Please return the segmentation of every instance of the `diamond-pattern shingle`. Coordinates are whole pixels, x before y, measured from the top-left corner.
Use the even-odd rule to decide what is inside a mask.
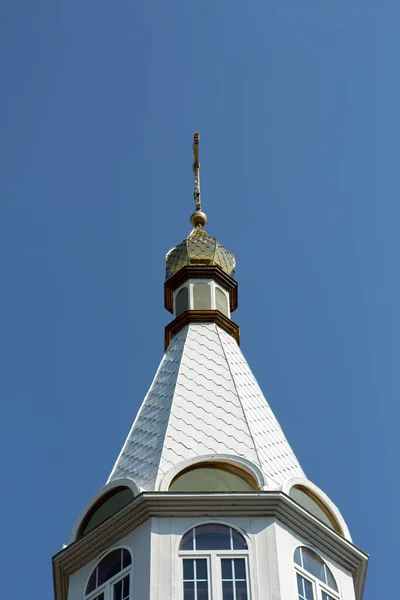
[[[285,480],[296,476],[305,477],[302,470],[238,345],[232,337],[213,323],[195,323],[187,326],[173,339],[166,352],[109,479],[131,476],[142,489],[154,490],[169,470],[185,460],[213,454],[232,455],[246,459],[257,465],[265,475],[269,489],[279,488]]]

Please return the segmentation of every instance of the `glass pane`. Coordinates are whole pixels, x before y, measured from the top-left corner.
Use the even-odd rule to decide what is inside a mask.
[[[234,600],[233,586],[233,582],[231,581],[223,581],[222,584],[223,596],[223,600]]]
[[[325,582],[324,564],[322,560],[312,551],[302,546],[303,568],[316,577],[321,581]]]
[[[125,600],[129,599],[130,583],[130,577],[129,575],[123,579],[123,600]]]
[[[196,562],[196,579],[199,580],[206,580],[206,582],[208,578],[207,575],[207,560],[205,559],[197,559]]]
[[[297,582],[298,592],[300,596],[300,597],[304,597],[303,581],[303,579],[297,573]]]
[[[335,599],[326,593],[324,592],[322,592],[322,600],[335,600]]]
[[[228,303],[227,298],[224,292],[218,288],[216,288],[216,309],[220,311],[227,316],[228,316]]]
[[[123,568],[125,568],[131,564],[131,556],[129,551],[125,549],[123,549]]]
[[[86,594],[90,593],[92,591],[97,587],[96,582],[96,575],[97,569],[96,567],[91,575],[86,588]]]
[[[122,600],[122,581],[120,581],[114,585],[113,594],[113,600]]]
[[[230,550],[230,529],[228,526],[215,524],[209,524],[196,527],[196,550]]]
[[[110,552],[99,564],[98,567],[98,585],[102,584],[118,573],[121,569],[121,550],[120,549]]]
[[[297,547],[294,554],[294,561],[297,565],[302,566],[301,555],[301,548],[299,547]]]
[[[211,310],[211,289],[209,283],[198,283],[193,286],[193,292],[194,310]]]
[[[206,581],[201,581],[197,583],[197,600],[208,600],[208,582]]]
[[[104,600],[104,593],[101,593],[100,595],[95,598],[95,600]]]
[[[170,486],[169,490],[174,492],[185,491],[195,491],[199,492],[206,491],[235,491],[239,492],[244,491],[252,491],[254,488],[250,486],[247,481],[235,474],[225,470],[217,468],[205,467],[196,467],[188,471],[184,472],[175,479]]]
[[[182,539],[180,545],[180,550],[184,550],[185,551],[189,550],[193,550],[193,535],[194,529],[193,529],[189,531],[182,537]]]
[[[221,565],[222,579],[233,579],[232,568],[232,560],[230,559],[221,559]]]
[[[312,585],[309,581],[304,579],[305,595],[306,600],[313,600],[314,598],[313,592]]]
[[[293,486],[289,492],[289,496],[304,508],[323,522],[331,528],[341,533],[340,529],[335,525],[334,518],[328,516],[329,514],[327,507],[325,512],[310,495],[297,486]]]
[[[237,581],[236,584],[236,600],[247,600],[247,586],[246,581]]]
[[[326,582],[328,585],[330,587],[336,591],[338,591],[338,588],[335,580],[329,568],[325,565],[326,577],[327,581]]]
[[[184,600],[195,600],[194,589],[194,582],[184,582]]]
[[[185,581],[188,580],[194,580],[194,560],[185,560],[187,559],[183,560],[183,576]]]
[[[235,580],[239,580],[238,579],[246,580],[245,564],[245,560],[243,559],[234,559]]]
[[[299,597],[300,600],[314,600],[312,585],[309,581],[297,574],[297,585],[298,589]]]
[[[241,534],[236,531],[232,529],[233,547],[234,550],[238,550],[247,549],[247,544],[245,539]]]
[[[183,312],[189,308],[188,294],[188,290],[185,286],[177,293],[175,303],[175,315],[178,316]]]

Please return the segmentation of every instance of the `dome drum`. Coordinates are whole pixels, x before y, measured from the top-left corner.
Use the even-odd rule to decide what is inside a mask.
[[[238,308],[238,285],[236,281],[224,272],[222,268],[216,265],[204,265],[194,266],[192,265],[183,267],[170,278],[165,281],[164,288],[164,298],[165,308],[173,314],[174,310],[173,306],[174,296],[174,292],[186,281],[190,279],[204,279],[213,280],[217,283],[229,293],[229,297],[230,311],[232,312]]]

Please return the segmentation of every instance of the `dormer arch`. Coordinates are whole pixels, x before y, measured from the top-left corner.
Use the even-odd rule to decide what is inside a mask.
[[[282,490],[285,493],[302,507],[325,524],[351,542],[350,532],[339,510],[323,491],[310,481],[304,478],[297,477],[289,480],[283,485]]]
[[[110,482],[98,491],[86,505],[78,517],[74,525],[68,542],[71,543],[83,537],[127,506],[133,501],[134,497],[140,493],[140,490],[134,481],[129,478],[119,478]]]
[[[228,455],[219,455],[206,455],[183,461],[168,471],[159,484],[158,490],[175,492],[186,491],[209,492],[221,492],[225,491],[234,492],[258,491],[263,489],[265,482],[264,476],[259,468],[249,460]]]

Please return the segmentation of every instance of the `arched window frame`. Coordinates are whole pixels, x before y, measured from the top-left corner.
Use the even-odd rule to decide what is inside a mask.
[[[218,520],[206,520],[193,525],[185,530],[178,540],[178,549],[180,569],[181,593],[178,597],[182,600],[186,600],[184,589],[185,574],[184,573],[184,560],[206,560],[207,568],[208,596],[208,600],[215,598],[224,600],[223,589],[223,565],[222,561],[235,559],[244,561],[246,583],[247,585],[247,599],[249,600],[252,596],[252,586],[250,566],[251,565],[250,554],[251,550],[249,538],[245,532],[230,523]],[[235,532],[243,538],[247,546],[247,549],[201,550],[181,550],[180,546],[184,537],[191,531],[206,525],[215,525],[224,526],[230,529],[231,541],[232,546],[232,532]],[[200,600],[195,591],[194,600]],[[233,572],[236,566],[232,565]]]
[[[120,545],[107,550],[99,559],[91,570],[89,575],[85,583],[83,598],[85,600],[114,600],[114,588],[122,581],[129,577],[129,595],[120,595],[122,597],[115,600],[131,600],[133,597],[132,590],[133,574],[133,557],[131,549],[126,546]],[[86,593],[89,582],[93,574],[105,558],[116,550],[126,550],[130,556],[130,564],[123,568],[117,573],[108,579],[90,592]]]
[[[303,544],[299,544],[294,550],[293,555],[293,559],[295,574],[295,584],[297,592],[297,600],[341,600],[340,591],[336,579],[333,575],[330,568],[318,553],[312,548]],[[304,548],[310,551],[317,556],[326,569],[328,569],[336,584],[337,590],[334,589],[307,570],[301,565],[295,562],[295,554],[297,550]],[[299,577],[310,583],[312,591],[312,596],[307,597],[307,593],[302,596],[300,592],[298,578]]]

